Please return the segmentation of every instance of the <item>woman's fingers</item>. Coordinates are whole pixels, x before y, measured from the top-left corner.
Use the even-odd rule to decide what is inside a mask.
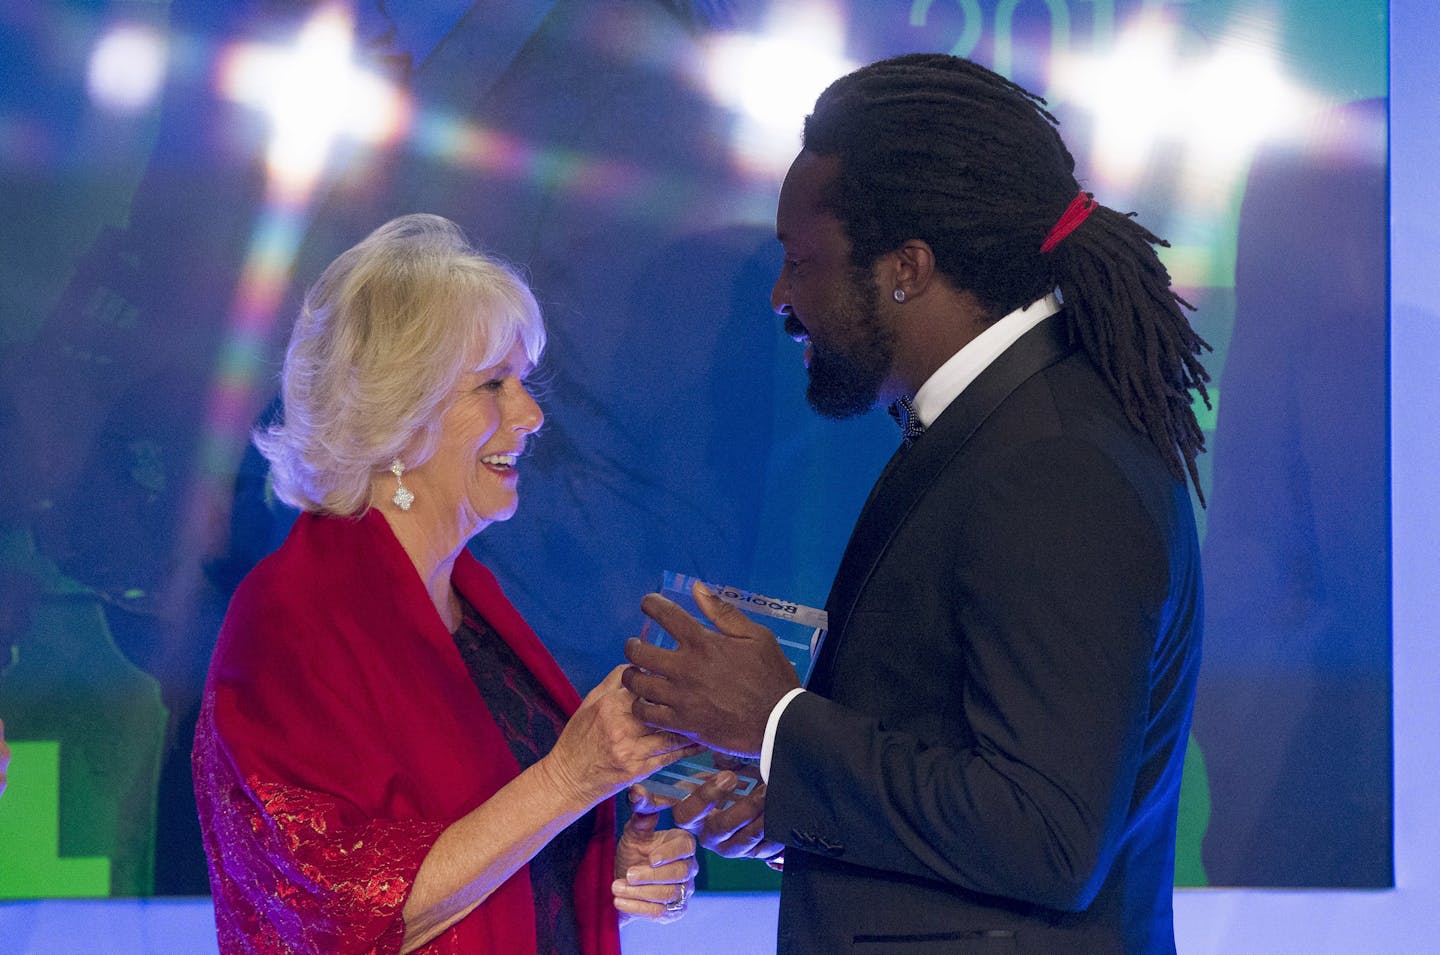
[[[693,880],[673,883],[662,883],[634,885],[623,879],[618,879],[611,885],[616,909],[625,914],[660,922],[670,922],[682,916],[694,893]]]
[[[695,856],[696,844],[692,835],[683,830],[673,829],[648,834],[649,844],[646,848],[645,861],[632,864],[611,884],[615,907],[625,915],[663,922],[672,921],[682,915],[694,890],[694,880],[699,868]]]
[[[696,851],[696,841],[691,833],[678,829],[669,829],[656,833],[647,855],[652,869],[662,869],[668,866],[681,865],[683,874],[680,878],[692,878],[698,869],[698,864],[695,859]],[[667,881],[676,881],[672,878]]]
[[[675,805],[676,799],[652,792],[639,783],[635,783],[629,787],[628,794],[633,814],[631,818],[652,816]]]

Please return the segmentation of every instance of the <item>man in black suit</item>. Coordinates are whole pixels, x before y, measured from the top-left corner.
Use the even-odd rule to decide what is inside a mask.
[[[906,436],[859,516],[827,602],[831,626],[805,691],[767,630],[702,591],[696,596],[714,631],[654,594],[642,606],[680,642],[667,652],[632,639],[626,646],[637,717],[737,755],[760,756],[766,796],[711,813],[728,775],[677,807],[676,816],[728,851],[785,852],[778,941],[781,952],[1173,952],[1172,889],[1176,812],[1199,659],[1201,566],[1186,479],[1203,444],[1189,401],[1207,377],[1195,357],[1204,346],[1187,322],[1147,230],[1078,189],[1071,159],[1040,99],[977,65],[945,55],[911,55],[871,65],[835,82],[819,99],[778,201],[777,228],[787,256],[771,300],[792,337],[806,344],[810,402],[820,413],[842,417],[892,402]]]

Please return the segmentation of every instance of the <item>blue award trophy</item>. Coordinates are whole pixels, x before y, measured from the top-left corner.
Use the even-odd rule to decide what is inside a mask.
[[[736,607],[772,632],[785,655],[795,667],[802,683],[807,682],[812,663],[828,625],[826,611],[703,580],[706,586],[722,600]],[[641,784],[652,794],[674,800],[683,799],[707,777],[727,768],[741,780],[732,795],[742,796],[751,792],[760,780],[758,762],[708,750],[696,756],[680,760],[650,775]],[[707,619],[697,605],[691,591],[698,578],[665,570],[660,592],[703,623]],[[647,618],[641,633],[641,639],[663,649],[676,649],[677,641],[658,624]]]

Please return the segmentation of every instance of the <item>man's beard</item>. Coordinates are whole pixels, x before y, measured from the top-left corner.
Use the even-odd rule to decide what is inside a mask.
[[[880,389],[891,370],[894,352],[894,336],[881,322],[876,307],[877,286],[869,270],[856,268],[852,275],[847,302],[838,310],[831,324],[836,330],[826,338],[844,340],[841,349],[822,346],[812,338],[807,399],[816,412],[829,418],[842,419],[865,413],[876,405]]]

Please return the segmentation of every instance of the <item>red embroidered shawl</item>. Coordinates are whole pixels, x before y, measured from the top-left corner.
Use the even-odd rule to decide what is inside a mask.
[[[373,510],[358,520],[302,515],[281,548],[263,561],[244,579],[229,608],[211,665],[195,739],[193,767],[222,952],[398,953],[404,933],[401,912],[423,858],[444,828],[492,795],[520,771],[417,574],[383,516]],[[427,953],[530,952],[535,950],[534,911],[527,867],[521,869],[473,912],[420,951]],[[452,580],[461,594],[490,622],[568,715],[580,698],[486,569],[465,550],[454,565]],[[610,896],[615,844],[614,804],[608,800],[598,807],[596,826],[575,886],[578,927],[586,955],[618,955],[617,916]]]

